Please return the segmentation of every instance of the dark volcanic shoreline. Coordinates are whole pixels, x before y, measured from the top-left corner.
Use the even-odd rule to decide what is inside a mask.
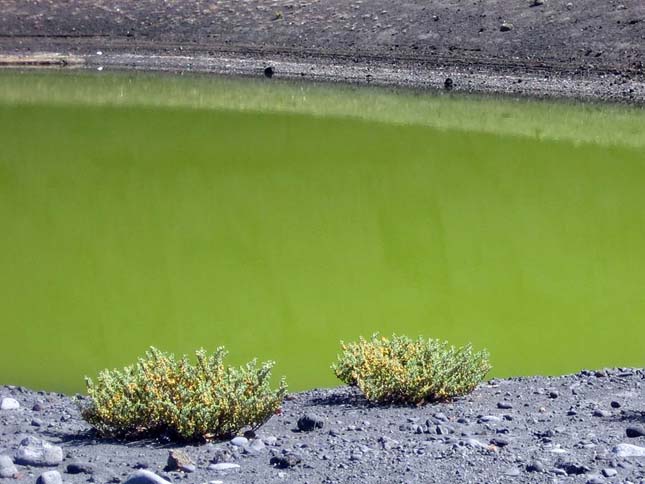
[[[138,469],[146,469],[172,482],[209,483],[293,482],[298,483],[493,483],[512,482],[631,483],[645,483],[645,369],[614,369],[556,377],[531,377],[487,381],[470,395],[452,402],[415,407],[370,405],[353,388],[343,387],[292,394],[284,403],[282,413],[271,418],[253,438],[201,445],[177,445],[161,440],[122,443],[98,439],[79,416],[77,398],[8,386],[0,387],[0,400],[7,399],[3,406],[12,407],[14,398],[20,407],[0,410],[0,454],[16,460],[16,480],[32,483],[44,471],[57,470],[65,482],[124,482]],[[40,439],[62,449],[62,453],[50,452],[51,465],[39,466],[24,461],[25,448],[42,445]],[[170,450],[181,450],[194,464],[187,464],[187,472],[165,469]],[[298,418],[309,414],[323,426],[307,432],[298,430]]]
[[[0,0],[0,65],[74,65],[90,68],[209,72],[227,75],[263,76],[265,68],[271,66],[276,78],[283,78],[441,89],[449,77],[456,92],[500,93],[537,97],[557,97],[645,104],[645,4],[639,0],[570,2],[563,0],[505,2],[497,0],[400,1],[394,5],[386,0],[317,0],[261,2],[241,2],[234,0],[162,2],[151,0],[124,3],[117,0],[78,0],[71,2]]]

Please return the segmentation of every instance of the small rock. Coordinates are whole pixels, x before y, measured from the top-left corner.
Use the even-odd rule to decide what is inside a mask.
[[[626,433],[627,437],[631,438],[635,438],[645,436],[645,428],[640,426],[631,426],[626,429]]]
[[[168,460],[167,458],[167,464],[164,470],[168,472],[169,471],[179,471],[191,473],[191,472],[195,472],[196,468],[195,465],[187,454],[183,451],[177,449],[169,450]]]
[[[284,469],[296,466],[302,462],[301,457],[296,454],[292,453],[288,453],[280,456],[275,456],[271,457],[270,461],[270,465],[276,468],[280,469]]]
[[[506,439],[497,437],[498,438],[492,438],[489,443],[498,447],[505,447],[509,445],[510,441]]]
[[[223,463],[211,464],[207,467],[211,470],[220,471],[227,471],[236,470],[240,468],[240,465],[238,464],[227,462],[221,462]]]
[[[312,431],[319,428],[323,428],[324,424],[324,420],[316,415],[314,414],[306,414],[298,419],[297,424],[299,430],[304,431]]]
[[[615,409],[621,407],[621,404],[617,401],[612,401],[610,404],[611,407]]]
[[[36,427],[40,427],[43,425],[43,421],[39,419],[32,419],[30,425]]]
[[[603,476],[608,477],[613,477],[617,475],[618,473],[615,469],[611,468],[606,468],[602,470],[602,472]]]
[[[464,442],[465,445],[475,448],[481,448],[488,449],[488,446],[485,444],[476,439],[472,438],[468,439],[467,438]]]
[[[590,471],[590,468],[586,466],[578,464],[579,463],[568,461],[559,461],[556,463],[556,467],[565,471],[567,475],[579,475],[587,473]]]
[[[268,446],[275,446],[277,443],[277,438],[274,436],[270,436],[263,439],[264,443]]]
[[[545,3],[544,0],[532,0],[531,4],[529,5],[532,7],[542,6]]]
[[[498,416],[492,415],[485,415],[480,417],[479,418],[479,422],[487,423],[490,422],[501,422],[502,418]]]
[[[21,441],[16,454],[16,462],[22,465],[45,466],[56,466],[62,462],[63,458],[62,448],[51,444],[45,441],[30,436]]]
[[[15,410],[20,408],[20,405],[18,401],[14,399],[9,397],[4,397],[6,398],[3,398],[0,404],[0,410]]]
[[[551,399],[557,399],[559,396],[558,392],[554,391],[550,391],[552,392],[549,392],[548,397]]]
[[[264,442],[260,439],[255,439],[250,443],[249,448],[253,450],[258,452],[264,450],[266,446],[265,446]]]
[[[513,407],[513,405],[509,402],[505,401],[501,401],[497,403],[497,408],[502,409],[512,409]]]
[[[230,442],[233,446],[240,447],[245,447],[249,445],[249,440],[245,437],[238,436],[238,437],[233,438]]]
[[[380,436],[378,440],[379,443],[384,450],[390,450],[398,446],[399,442],[386,436]]]
[[[32,408],[32,411],[37,412],[42,411],[43,409],[42,405],[39,403],[35,403]]]
[[[10,456],[4,455],[0,455],[0,478],[11,478],[15,477],[18,473],[18,471],[12,460]]]
[[[609,417],[611,416],[611,412],[599,409],[597,409],[593,412],[593,416],[598,417]]]
[[[586,484],[604,484],[604,479],[599,475],[590,474],[587,479]]]
[[[41,474],[37,479],[36,484],[61,484],[63,483],[61,474],[55,470],[51,470],[53,471],[48,471]]]
[[[558,445],[557,445],[551,449],[550,450],[549,452],[557,454],[567,454],[568,452],[567,450],[562,448]]]
[[[623,443],[614,447],[612,450],[613,453],[620,457],[645,457],[645,447],[642,447],[630,444]]]
[[[539,461],[533,461],[526,466],[526,470],[529,472],[541,472],[539,473],[545,472],[545,466]]]
[[[269,66],[264,69],[264,73],[265,77],[270,78],[274,75],[274,68],[271,66]]]
[[[66,470],[67,474],[90,474],[88,475],[94,474],[95,470],[94,466],[92,464],[80,462],[72,462],[67,465]]]
[[[150,471],[146,470],[138,470],[131,475],[123,484],[171,484],[170,482],[163,478]]]
[[[220,448],[216,449],[212,458],[211,457],[211,462],[216,464],[219,463],[230,462],[234,460],[234,456],[227,449]]]
[[[518,468],[514,467],[507,469],[504,473],[504,475],[513,477],[518,476],[520,475],[520,471]]]
[[[452,90],[454,86],[454,83],[452,79],[450,78],[446,78],[444,82],[444,89],[448,91]]]
[[[500,29],[501,32],[507,32],[512,30],[514,26],[512,25],[514,24],[507,22],[505,22],[501,24]]]

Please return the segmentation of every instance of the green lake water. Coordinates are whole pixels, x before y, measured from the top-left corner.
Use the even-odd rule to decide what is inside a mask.
[[[431,336],[490,350],[494,376],[565,373],[589,367],[645,366],[645,144],[622,132],[624,142],[550,138],[410,123],[265,109],[111,104],[36,100],[7,93],[24,82],[12,74],[0,79],[0,382],[64,391],[82,391],[84,377],[102,368],[128,365],[150,345],[178,353],[225,345],[236,363],[255,357],[277,360],[276,374],[285,374],[292,390],[338,384],[329,368],[340,342],[376,332]],[[585,125],[573,106],[542,122]],[[644,111],[633,111],[631,125],[645,129]],[[48,82],[35,74],[29,82]],[[606,126],[615,126],[610,111]]]

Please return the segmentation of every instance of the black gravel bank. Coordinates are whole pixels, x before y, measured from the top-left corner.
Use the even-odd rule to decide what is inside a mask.
[[[240,436],[229,442],[179,446],[160,440],[123,443],[99,440],[79,417],[78,398],[8,386],[0,387],[0,473],[9,482],[34,482],[42,473],[49,472],[39,481],[47,484],[58,482],[58,473],[66,483],[145,483],[149,482],[224,483],[292,482],[313,484],[334,483],[645,483],[645,369],[613,369],[552,378],[538,377],[493,380],[484,384],[468,397],[449,403],[412,407],[370,405],[354,389],[343,387],[293,394],[285,401],[282,413],[271,418],[255,435]]]
[[[453,91],[502,93],[542,97],[549,96],[618,101],[635,104],[645,104],[645,3],[641,0],[523,0],[513,1],[491,0],[300,0],[248,1],[232,0],[132,1],[110,0],[0,0],[0,65],[68,65],[103,68],[214,72],[219,74],[263,76],[269,66],[274,78],[292,78],[443,89],[449,77]]]

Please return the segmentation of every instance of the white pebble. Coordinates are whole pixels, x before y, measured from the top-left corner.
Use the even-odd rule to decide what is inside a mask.
[[[20,408],[20,405],[18,401],[14,399],[9,397],[5,397],[0,404],[0,409],[5,410],[14,410]]]

